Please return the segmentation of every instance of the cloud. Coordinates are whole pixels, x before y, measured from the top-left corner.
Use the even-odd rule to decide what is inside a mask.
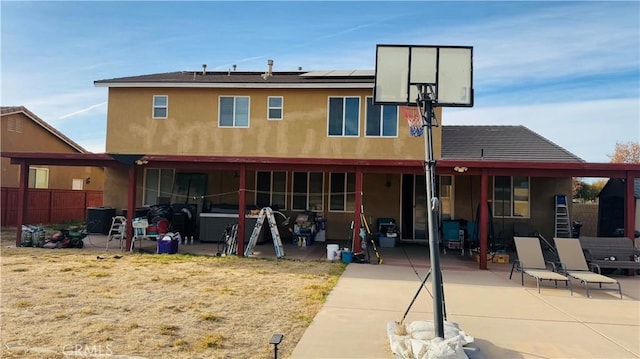
[[[92,110],[99,107],[104,106],[108,103],[106,100],[105,102],[99,103],[70,113],[62,116],[58,117],[58,121],[59,120],[75,116]]]

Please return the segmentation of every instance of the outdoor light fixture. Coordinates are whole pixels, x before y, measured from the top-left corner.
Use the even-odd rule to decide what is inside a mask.
[[[88,184],[92,183],[91,182],[91,178],[89,177],[88,177],[85,179],[85,183]]]
[[[455,171],[459,173],[463,173],[467,171],[468,169],[467,167],[457,166],[455,168],[454,166],[454,171]]]
[[[280,334],[273,334],[271,338],[269,343],[273,345],[274,345],[274,359],[277,359],[278,346],[282,341],[284,337],[284,335]]]
[[[134,162],[138,165],[144,165],[148,164],[148,161],[147,160],[139,159]]]

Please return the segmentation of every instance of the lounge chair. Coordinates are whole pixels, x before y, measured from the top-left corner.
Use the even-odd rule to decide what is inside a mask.
[[[593,272],[588,266],[579,240],[575,238],[554,238],[554,240],[561,264],[562,272],[571,277],[581,281],[585,286],[587,297],[590,297],[589,288],[589,283],[598,283],[600,289],[606,290],[609,288],[602,288],[602,284],[613,284],[617,285],[621,300],[623,298],[620,283],[615,279]]]
[[[564,281],[572,294],[571,282],[569,278],[560,274],[555,271],[555,264],[552,262],[545,262],[540,243],[539,238],[535,237],[514,237],[514,241],[516,248],[518,259],[514,261],[509,278],[511,280],[514,269],[518,268],[521,273],[521,284],[524,285],[524,273],[536,279],[538,293],[540,293],[540,281],[545,280],[554,281],[557,287],[557,281]],[[552,269],[548,270],[547,263]]]

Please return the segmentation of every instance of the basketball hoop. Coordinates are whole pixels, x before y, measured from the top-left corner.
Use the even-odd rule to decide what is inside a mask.
[[[424,126],[423,122],[422,117],[418,108],[410,106],[400,106],[402,112],[409,125],[409,132],[410,136],[415,137],[419,137],[423,135],[424,131]]]

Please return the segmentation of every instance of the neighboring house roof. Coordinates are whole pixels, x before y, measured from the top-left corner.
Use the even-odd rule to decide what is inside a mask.
[[[455,159],[466,160],[488,160],[558,162],[585,162],[582,159],[536,133],[523,126],[454,126],[442,126],[442,145],[441,158],[449,160]]]
[[[0,109],[0,113],[2,116],[20,113],[23,113],[26,117],[30,118],[33,122],[40,126],[47,131],[80,153],[89,153],[89,152],[69,138],[60,132],[43,120],[23,106],[2,106]]]
[[[237,87],[260,88],[288,87],[305,88],[313,88],[326,87],[337,88],[341,87],[348,88],[373,88],[374,78],[374,71],[362,70],[347,70],[343,71],[319,71],[305,72],[301,71],[289,72],[271,72],[271,76],[264,72],[253,72],[225,71],[219,72],[185,71],[146,75],[118,78],[94,81],[94,85],[98,87],[213,87],[224,88]]]

